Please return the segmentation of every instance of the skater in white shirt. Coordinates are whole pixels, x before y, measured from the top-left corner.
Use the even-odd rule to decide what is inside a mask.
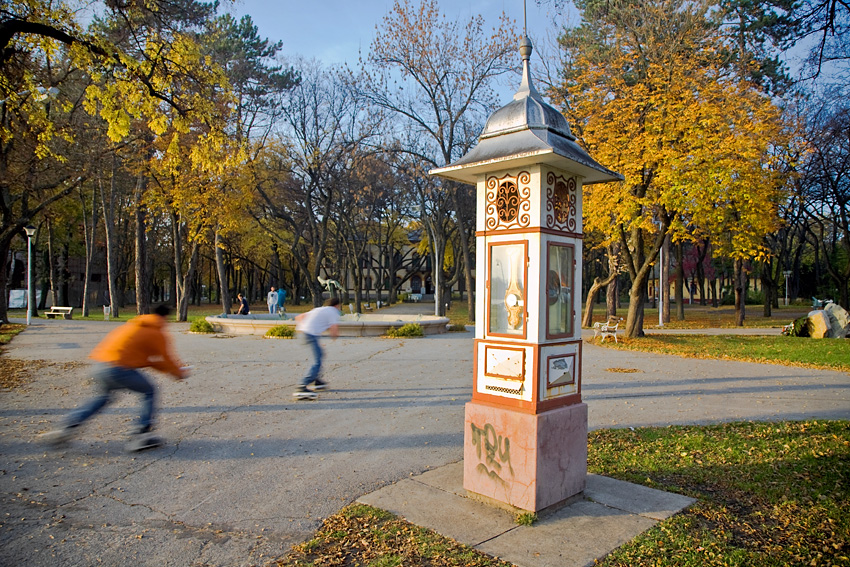
[[[307,374],[302,380],[300,386],[292,395],[298,399],[316,400],[318,395],[307,387],[311,384],[315,384],[315,390],[326,390],[328,385],[319,378],[321,370],[323,351],[319,343],[319,337],[327,331],[334,340],[338,335],[338,324],[340,317],[339,299],[334,297],[326,301],[323,307],[316,308],[296,317],[296,331],[303,333],[306,341],[313,350],[315,361]]]

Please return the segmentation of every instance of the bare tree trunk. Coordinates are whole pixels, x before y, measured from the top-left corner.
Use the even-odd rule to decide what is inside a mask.
[[[464,263],[464,275],[467,292],[468,315],[468,319],[471,323],[475,321],[475,315],[474,286],[472,274],[472,264],[468,234],[464,225],[466,219],[458,197],[458,191],[462,190],[458,183],[453,183],[452,192],[452,197],[458,221],[458,235],[461,243],[462,259]],[[471,221],[474,227],[475,220],[474,217]]]
[[[192,244],[192,249],[190,255],[189,265],[184,275],[181,287],[181,291],[177,305],[177,321],[187,321],[188,317],[188,310],[190,302],[190,296],[187,292],[195,275],[196,271],[199,254],[199,243],[195,240]]]
[[[173,277],[175,296],[175,304],[177,307],[179,320],[180,305],[185,301],[187,286],[187,281],[183,276],[183,240],[185,236],[185,230],[181,225],[178,213],[171,211],[171,222],[172,242],[174,258]]]
[[[683,254],[683,244],[679,241],[676,245],[676,262],[677,260],[676,273],[675,296],[677,307],[677,320],[681,321],[685,320],[684,303],[684,293],[683,295],[685,279],[684,277]],[[691,296],[691,301],[694,299]]]
[[[614,274],[616,276],[607,284],[606,295],[606,317],[613,317],[617,315],[617,310],[619,306],[619,278],[615,277],[619,275],[620,260],[619,251],[621,246],[617,243],[607,246],[608,265],[609,275]]]
[[[0,323],[5,324],[9,324],[8,313],[8,303],[9,291],[7,287],[9,284],[9,277],[11,274],[6,270],[5,265],[0,265]],[[7,258],[11,247],[11,240],[14,235],[10,234],[0,238],[0,258]]]
[[[619,278],[615,278],[606,286],[606,317],[613,317],[617,315],[617,311],[619,304]]]
[[[146,239],[146,209],[142,203],[142,199],[147,182],[145,175],[139,175],[134,193],[136,227],[135,234],[135,267],[136,309],[138,315],[150,313],[150,291]]]
[[[635,227],[631,232],[631,241],[634,249],[630,248],[625,231],[620,230],[620,252],[623,257],[631,279],[631,286],[629,292],[629,304],[625,330],[625,336],[629,338],[637,338],[645,335],[643,330],[645,302],[647,298],[647,285],[650,275],[651,266],[663,243],[668,225],[664,224],[660,235],[655,236],[655,245],[648,248],[648,256],[645,256],[644,231]]]
[[[446,312],[443,297],[442,270],[442,266],[445,250],[445,242],[442,234],[438,235],[438,231],[432,222],[427,222],[431,238],[432,274],[434,288],[435,304],[435,316],[444,316]]]
[[[228,280],[224,257],[224,251],[219,229],[216,229],[214,237],[216,265],[219,281],[219,292],[223,313],[228,314],[231,312],[232,304],[230,293],[228,286]]]
[[[98,179],[104,220],[104,228],[106,244],[107,274],[110,304],[112,317],[118,317],[120,304],[118,282],[118,262],[116,250],[117,238],[115,232],[115,205],[117,157],[113,153],[113,158],[109,194],[105,193],[102,181]]]
[[[96,191],[92,190],[91,201],[91,215],[90,219],[86,219],[85,204],[85,197],[81,191],[80,196],[83,212],[84,236],[86,256],[85,263],[85,272],[83,285],[82,314],[83,317],[88,317],[90,313],[89,296],[89,286],[91,278],[91,269],[94,251],[94,245],[98,215],[97,214],[97,199]]]
[[[777,289],[774,285],[774,281],[772,275],[772,262],[768,261],[762,263],[762,268],[760,277],[762,285],[763,295],[763,317],[772,317],[772,308],[774,304],[774,300],[777,295]]]
[[[669,237],[665,236],[662,247],[663,247],[660,285],[662,286],[663,292],[662,297],[663,301],[660,307],[662,310],[662,319],[664,323],[670,323],[670,289],[669,282],[670,254],[670,248]]]
[[[619,273],[615,270],[607,276],[605,280],[602,280],[598,277],[594,278],[594,281],[587,295],[585,303],[585,311],[582,326],[586,328],[592,327],[593,323],[593,306],[598,290],[605,286],[609,286],[616,278]]]
[[[58,281],[58,277],[56,273],[56,266],[54,246],[54,239],[53,224],[49,215],[46,220],[47,232],[47,265],[48,279],[50,286],[49,299],[50,297],[50,306],[59,306],[57,293]]]
[[[734,277],[734,282],[736,326],[742,326],[745,318],[746,279],[746,274],[743,265],[743,259],[735,259],[733,265]]]
[[[647,299],[646,290],[648,271],[644,276],[633,281],[630,291],[630,299],[626,323],[625,336],[632,338],[642,337],[646,335],[643,330],[644,310],[644,304]]]
[[[704,263],[705,258],[709,249],[709,244],[707,240],[701,249],[698,242],[696,245],[697,253],[697,260],[695,269],[697,280],[698,291],[700,299],[700,305],[704,307],[707,303],[706,286],[706,279]]]

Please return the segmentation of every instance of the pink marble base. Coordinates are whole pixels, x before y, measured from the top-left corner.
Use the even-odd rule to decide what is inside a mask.
[[[464,455],[464,488],[468,491],[520,509],[536,512],[561,502],[583,491],[585,487],[587,468],[587,406],[583,403],[559,408],[536,415],[479,403],[472,401],[465,405]]]

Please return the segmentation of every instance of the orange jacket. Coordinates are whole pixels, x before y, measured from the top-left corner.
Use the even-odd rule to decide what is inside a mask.
[[[179,361],[172,356],[168,340],[163,330],[167,320],[159,315],[139,315],[111,332],[94,348],[90,355],[93,360],[129,368],[137,368],[152,367],[179,378],[183,376]]]

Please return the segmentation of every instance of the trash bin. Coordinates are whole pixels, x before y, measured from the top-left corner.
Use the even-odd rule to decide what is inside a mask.
[[[103,308],[103,313],[104,321],[108,321],[110,320],[111,312],[111,305],[104,305]]]

